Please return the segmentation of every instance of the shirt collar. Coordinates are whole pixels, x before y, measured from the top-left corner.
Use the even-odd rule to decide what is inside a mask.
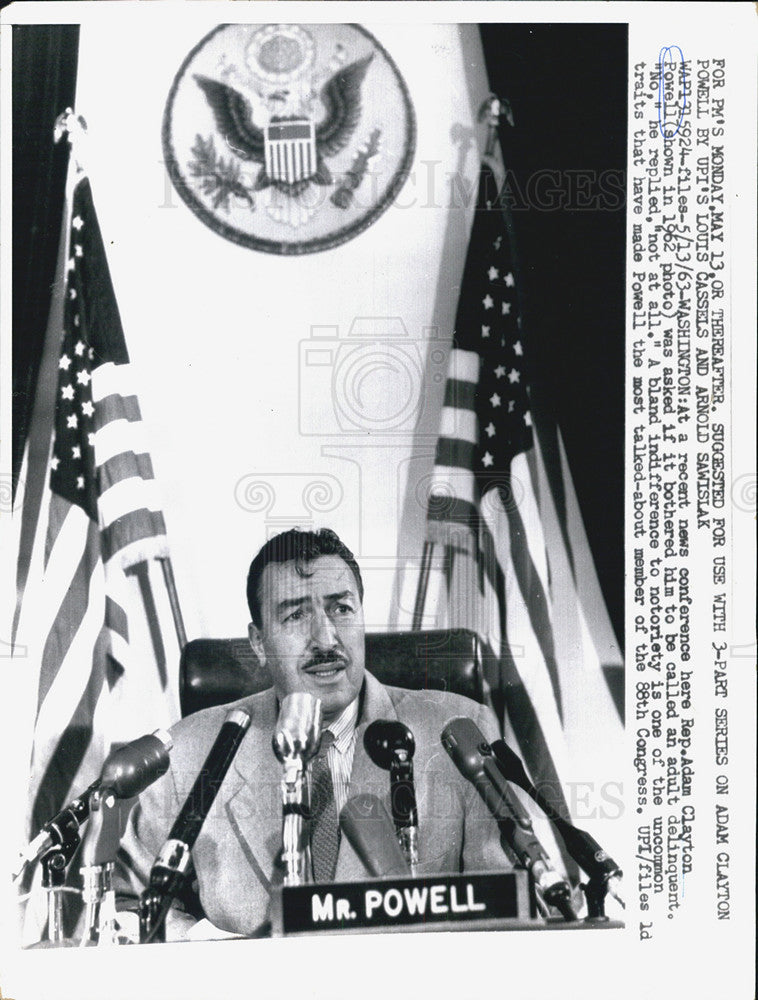
[[[356,697],[342,712],[337,718],[323,728],[331,731],[334,737],[333,746],[340,754],[344,754],[350,747],[355,731],[359,710],[359,697]]]

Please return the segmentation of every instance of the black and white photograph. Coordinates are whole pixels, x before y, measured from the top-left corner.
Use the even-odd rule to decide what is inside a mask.
[[[2,421],[3,667],[8,796],[3,838],[3,996],[223,997],[244,982],[259,996],[386,996],[400,985],[477,998],[509,982],[528,996],[598,996],[605,987],[713,995],[715,969],[694,984],[684,969],[684,936],[705,917],[713,945],[748,958],[752,947],[751,836],[754,781],[734,758],[754,745],[754,627],[745,613],[755,581],[739,559],[754,550],[755,462],[732,431],[735,406],[754,397],[755,344],[731,337],[736,315],[755,318],[754,276],[741,283],[736,245],[755,211],[755,150],[740,159],[740,76],[752,44],[735,38],[732,63],[703,31],[676,35],[672,4],[661,26],[618,5],[283,3],[11,4],[2,22]],[[747,4],[723,4],[727,19],[744,26]],[[659,970],[676,953],[683,979]],[[621,961],[640,964],[628,983]]]

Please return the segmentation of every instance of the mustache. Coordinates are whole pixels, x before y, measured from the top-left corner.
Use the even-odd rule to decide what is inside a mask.
[[[348,662],[347,658],[344,654],[337,650],[323,651],[315,652],[304,665],[304,669],[321,666],[326,664],[341,663],[347,666]]]

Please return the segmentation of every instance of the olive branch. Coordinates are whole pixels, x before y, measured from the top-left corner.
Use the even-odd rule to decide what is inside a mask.
[[[194,158],[188,164],[190,174],[199,181],[200,190],[212,199],[214,209],[223,208],[228,214],[230,210],[230,199],[233,195],[247,202],[251,210],[255,210],[255,201],[243,181],[239,164],[232,159],[226,160],[216,152],[213,135],[206,140],[198,133],[191,151]]]
[[[369,162],[379,152],[379,140],[382,132],[379,128],[375,128],[356,154],[349,169],[345,174],[342,184],[331,196],[332,203],[339,208],[345,209],[349,207],[354,197],[354,192],[360,185],[368,168]]]

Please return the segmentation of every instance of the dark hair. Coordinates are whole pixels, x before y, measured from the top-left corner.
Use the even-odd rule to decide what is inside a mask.
[[[362,603],[364,590],[360,570],[352,553],[332,529],[323,528],[315,532],[293,528],[270,538],[262,547],[254,558],[250,566],[247,579],[247,599],[252,621],[256,627],[261,628],[262,622],[259,587],[264,568],[270,563],[295,562],[297,572],[302,576],[308,576],[304,566],[321,556],[332,555],[339,556],[350,568],[354,576],[358,589],[359,597]]]

